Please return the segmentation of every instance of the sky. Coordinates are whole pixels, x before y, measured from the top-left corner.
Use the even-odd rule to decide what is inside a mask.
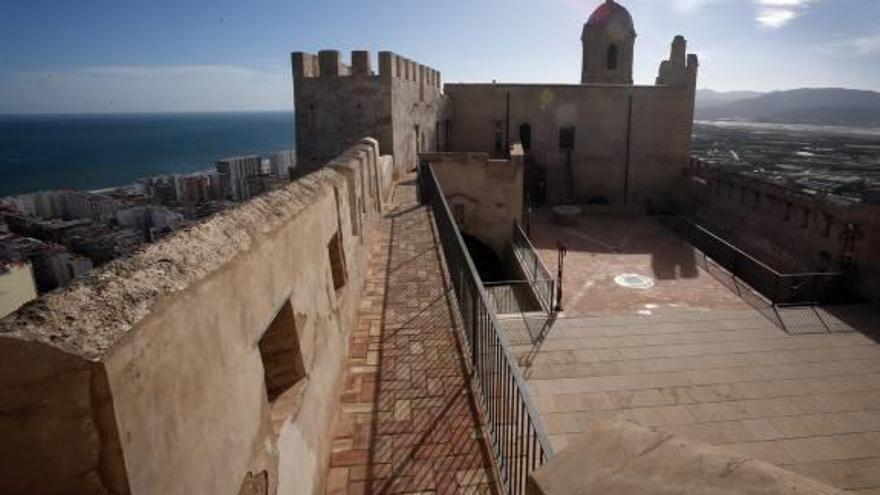
[[[379,50],[390,50],[442,71],[444,82],[579,82],[581,59],[580,35],[583,23],[603,0],[447,0],[443,2],[401,0],[0,0],[0,113],[68,113],[281,110],[293,109],[289,52],[368,49],[375,55]],[[637,84],[652,84],[660,61],[667,57],[672,37],[681,33],[689,40],[688,50],[701,58],[698,87],[724,91],[739,90],[771,91],[804,87],[841,87],[880,90],[880,0],[621,0],[633,16],[636,28],[635,77]]]

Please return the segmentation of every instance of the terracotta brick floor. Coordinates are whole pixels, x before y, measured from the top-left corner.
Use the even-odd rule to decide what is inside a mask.
[[[395,188],[395,209],[386,215],[374,246],[356,328],[353,334],[340,410],[337,414],[331,463],[326,485],[326,494],[467,493],[495,493],[490,459],[486,451],[460,350],[435,236],[429,212],[417,204],[414,182],[406,182]]]

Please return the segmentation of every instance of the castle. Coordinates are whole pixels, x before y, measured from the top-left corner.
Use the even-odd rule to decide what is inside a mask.
[[[441,84],[440,72],[390,52],[380,52],[376,74],[367,51],[354,52],[348,66],[337,51],[292,54],[298,157],[291,184],[238,205],[74,280],[0,320],[0,492],[12,494],[157,494],[302,495],[464,493],[551,495],[567,493],[667,493],[832,494],[841,489],[879,489],[880,346],[863,328],[876,326],[876,315],[859,306],[840,312],[813,303],[789,309],[780,303],[821,296],[818,287],[840,280],[840,273],[781,274],[714,237],[698,251],[649,216],[685,205],[723,219],[747,200],[787,216],[802,204],[805,219],[815,216],[819,203],[725,176],[689,159],[698,60],[677,36],[653,86],[632,85],[635,23],[623,5],[605,0],[584,25],[582,77],[580,84]],[[831,217],[802,231],[785,230],[785,239],[810,239],[818,231],[833,257],[864,254],[866,273],[877,274],[877,221],[872,212],[841,210],[837,217],[867,222],[865,238],[854,250],[834,240],[849,229]],[[540,203],[582,207],[589,215],[568,218],[552,208],[529,210]],[[489,280],[478,253],[497,258],[498,280]]]
[[[483,152],[504,154],[514,142],[522,143],[530,192],[536,201],[545,197],[551,203],[612,203],[662,208],[689,158],[698,63],[696,55],[686,55],[686,40],[679,35],[673,40],[669,59],[661,62],[655,86],[635,86],[632,80],[636,32],[629,12],[619,4],[608,0],[592,14],[583,29],[583,67],[581,84],[447,84],[441,92],[440,72],[390,52],[378,53],[379,73],[373,73],[368,52],[352,52],[352,66],[343,65],[339,51],[321,51],[317,56],[299,51],[292,55],[295,96],[298,161],[308,170],[325,162],[365,135],[376,136],[382,152],[394,154],[397,174],[414,167],[420,152]]]

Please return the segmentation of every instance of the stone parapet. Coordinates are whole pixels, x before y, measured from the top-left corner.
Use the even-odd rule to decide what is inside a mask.
[[[351,65],[346,65],[342,60],[341,52],[336,50],[322,50],[318,55],[302,52],[292,52],[291,57],[294,79],[329,78],[352,76],[359,77],[376,75],[372,72],[371,55],[368,51],[358,50],[351,52]],[[379,76],[384,80],[395,79],[405,80],[426,87],[441,88],[441,73],[433,68],[420,64],[410,59],[389,51],[383,51],[378,54],[379,62]]]
[[[263,493],[294,494],[319,493],[331,450],[330,427],[342,384],[343,369],[378,219],[390,185],[391,166],[374,139],[362,139],[327,166],[282,188],[238,205],[74,280],[67,288],[46,294],[0,321],[0,492],[56,495],[82,493],[182,494],[203,493],[237,493],[254,484],[263,486]]]
[[[745,495],[844,495],[842,491],[755,459],[734,455],[717,448],[687,441],[670,434],[641,427],[634,423],[622,421],[595,422],[583,439],[561,452],[530,476],[527,489],[527,495],[565,495],[590,493],[624,495],[677,495],[682,494]]]

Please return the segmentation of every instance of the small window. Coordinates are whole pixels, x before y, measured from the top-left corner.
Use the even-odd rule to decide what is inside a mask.
[[[268,399],[271,403],[305,377],[305,372],[298,339],[295,327],[294,313],[289,299],[276,315],[259,342],[259,349],[264,369],[266,390]]]
[[[494,132],[495,152],[503,152],[504,150],[503,136],[502,127],[502,121],[495,121],[494,126]]]
[[[612,71],[617,70],[618,62],[618,50],[617,46],[612,44],[608,47],[607,52],[607,56],[606,65],[608,70]]]
[[[520,142],[522,146],[524,151],[528,152],[531,148],[532,134],[531,126],[527,122],[520,125],[519,133],[520,135]]]
[[[830,238],[832,232],[834,221],[833,216],[827,213],[823,213],[824,221],[825,225],[824,226],[823,237]]]
[[[436,152],[440,152],[441,150],[441,131],[440,122],[436,122],[435,125],[435,146],[434,148]]]
[[[335,290],[339,290],[345,286],[347,280],[344,252],[338,230],[333,236],[327,246],[331,269],[334,287]]]
[[[569,150],[573,150],[575,146],[575,127],[564,127],[560,128],[559,139],[559,145],[560,149]]]
[[[465,211],[465,206],[462,204],[453,204],[453,216],[456,222],[460,226],[464,226],[466,216]]]

